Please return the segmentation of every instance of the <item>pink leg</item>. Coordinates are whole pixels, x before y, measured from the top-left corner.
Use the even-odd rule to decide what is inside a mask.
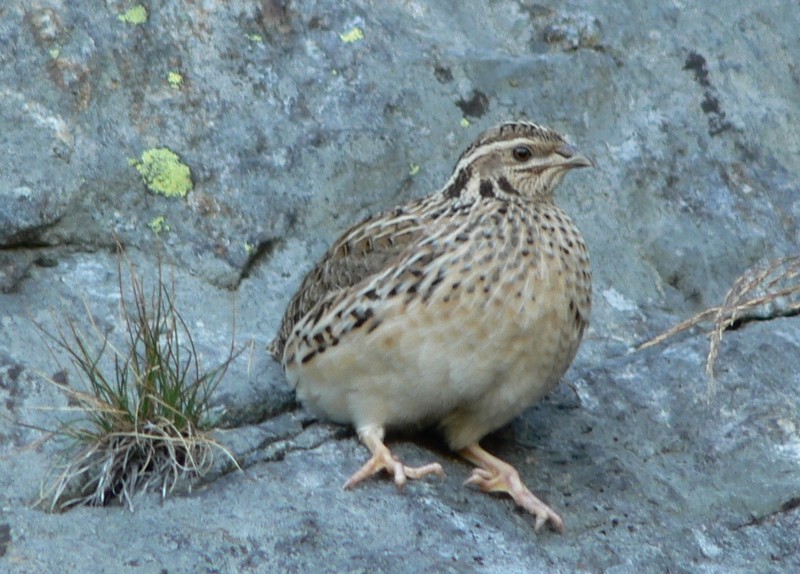
[[[397,487],[401,489],[408,479],[418,479],[429,474],[436,474],[444,477],[443,467],[438,463],[432,463],[418,467],[409,467],[402,464],[383,443],[384,430],[380,427],[369,427],[359,431],[359,438],[369,449],[373,455],[370,460],[348,479],[344,485],[344,489],[349,489],[365,479],[384,469],[391,474]]]
[[[548,521],[557,532],[564,532],[564,523],[560,516],[531,492],[522,482],[518,472],[514,467],[490,454],[476,443],[459,451],[460,455],[477,466],[464,484],[475,484],[485,492],[504,492],[509,494],[517,504],[536,517],[534,529],[538,531]]]

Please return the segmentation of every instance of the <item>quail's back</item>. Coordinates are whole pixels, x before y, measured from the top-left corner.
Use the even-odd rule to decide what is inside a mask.
[[[399,426],[438,424],[450,446],[480,467],[471,481],[490,489],[480,470],[497,474],[496,460],[476,445],[483,436],[505,424],[553,388],[573,360],[587,324],[591,305],[591,276],[586,246],[574,222],[553,201],[553,190],[570,168],[593,165],[553,130],[525,122],[513,122],[488,130],[462,154],[449,181],[438,193],[367,219],[347,230],[310,272],[289,306],[279,336],[272,345],[300,399],[314,413],[341,423],[353,424],[375,455],[368,473],[392,466],[383,453],[383,428]],[[537,516],[537,526],[548,520],[560,528],[560,518],[545,506],[546,511],[516,500]],[[513,498],[523,495],[506,486]],[[441,471],[437,469],[423,468],[422,474]]]

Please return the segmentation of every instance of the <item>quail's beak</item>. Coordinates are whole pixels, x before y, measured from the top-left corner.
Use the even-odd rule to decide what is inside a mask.
[[[576,148],[569,144],[564,143],[558,148],[557,153],[565,158],[561,165],[567,168],[591,167],[595,167],[595,163],[588,157],[580,153]]]

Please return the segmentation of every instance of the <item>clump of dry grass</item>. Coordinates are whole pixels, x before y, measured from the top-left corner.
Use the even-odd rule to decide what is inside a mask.
[[[62,511],[78,505],[104,505],[116,500],[133,510],[134,495],[149,489],[158,489],[164,497],[182,480],[202,476],[210,469],[216,450],[235,460],[224,447],[210,438],[209,401],[231,362],[239,355],[232,344],[224,363],[211,370],[201,369],[191,332],[175,307],[175,287],[165,284],[159,260],[157,281],[149,292],[128,261],[127,266],[132,303],[126,303],[122,265],[117,266],[123,329],[123,343],[117,348],[100,329],[87,306],[92,333],[88,338],[69,320],[65,329],[52,333],[40,329],[55,347],[65,352],[86,387],[81,390],[50,380],[67,394],[71,405],[85,416],[61,425],[53,435],[66,439],[63,460],[43,483],[40,502],[52,511]]]
[[[713,392],[714,367],[718,357],[724,332],[739,325],[742,321],[763,319],[778,316],[788,316],[800,313],[800,256],[772,260],[764,265],[760,265],[749,269],[737,279],[727,293],[722,304],[699,313],[640,345],[637,349],[643,349],[653,346],[702,322],[713,319],[713,328],[710,334],[710,342],[705,371],[709,381],[709,393]]]

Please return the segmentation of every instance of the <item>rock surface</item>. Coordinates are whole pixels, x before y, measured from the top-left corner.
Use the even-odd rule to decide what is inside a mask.
[[[758,261],[798,253],[800,241],[800,49],[796,5],[783,1],[684,5],[633,0],[621,5],[583,0],[557,8],[509,0],[476,3],[285,1],[177,2],[10,0],[0,5],[0,438],[0,570],[10,572],[211,572],[272,571],[513,572],[779,572],[800,570],[800,369],[800,322],[792,317],[749,323],[724,338],[715,392],[708,401],[703,371],[708,341],[698,329],[646,351],[632,352],[636,344],[720,300],[738,275]],[[580,224],[591,250],[596,286],[592,328],[563,386],[485,444],[518,466],[530,486],[563,513],[567,534],[533,533],[531,520],[506,501],[460,486],[470,469],[430,437],[396,437],[390,442],[410,462],[443,461],[446,479],[415,482],[399,494],[387,480],[371,480],[349,493],[340,488],[367,455],[350,431],[304,416],[264,348],[277,328],[284,306],[308,267],[340,230],[363,215],[430,192],[443,184],[459,152],[483,129],[503,119],[527,117],[565,131],[599,168],[569,177],[556,198]],[[34,322],[52,331],[68,319],[87,326],[86,305],[102,329],[120,330],[115,242],[118,238],[140,274],[152,278],[160,256],[176,279],[179,306],[207,365],[223,360],[232,335],[248,349],[234,364],[214,400],[228,428],[219,435],[242,461],[243,473],[225,467],[193,491],[161,501],[154,494],[139,498],[135,514],[117,506],[48,514],[31,506],[59,446],[33,427],[53,428],[68,400],[44,378],[76,378],[48,350]],[[134,165],[147,150],[169,148],[191,171],[192,189],[184,199],[150,193]]]

